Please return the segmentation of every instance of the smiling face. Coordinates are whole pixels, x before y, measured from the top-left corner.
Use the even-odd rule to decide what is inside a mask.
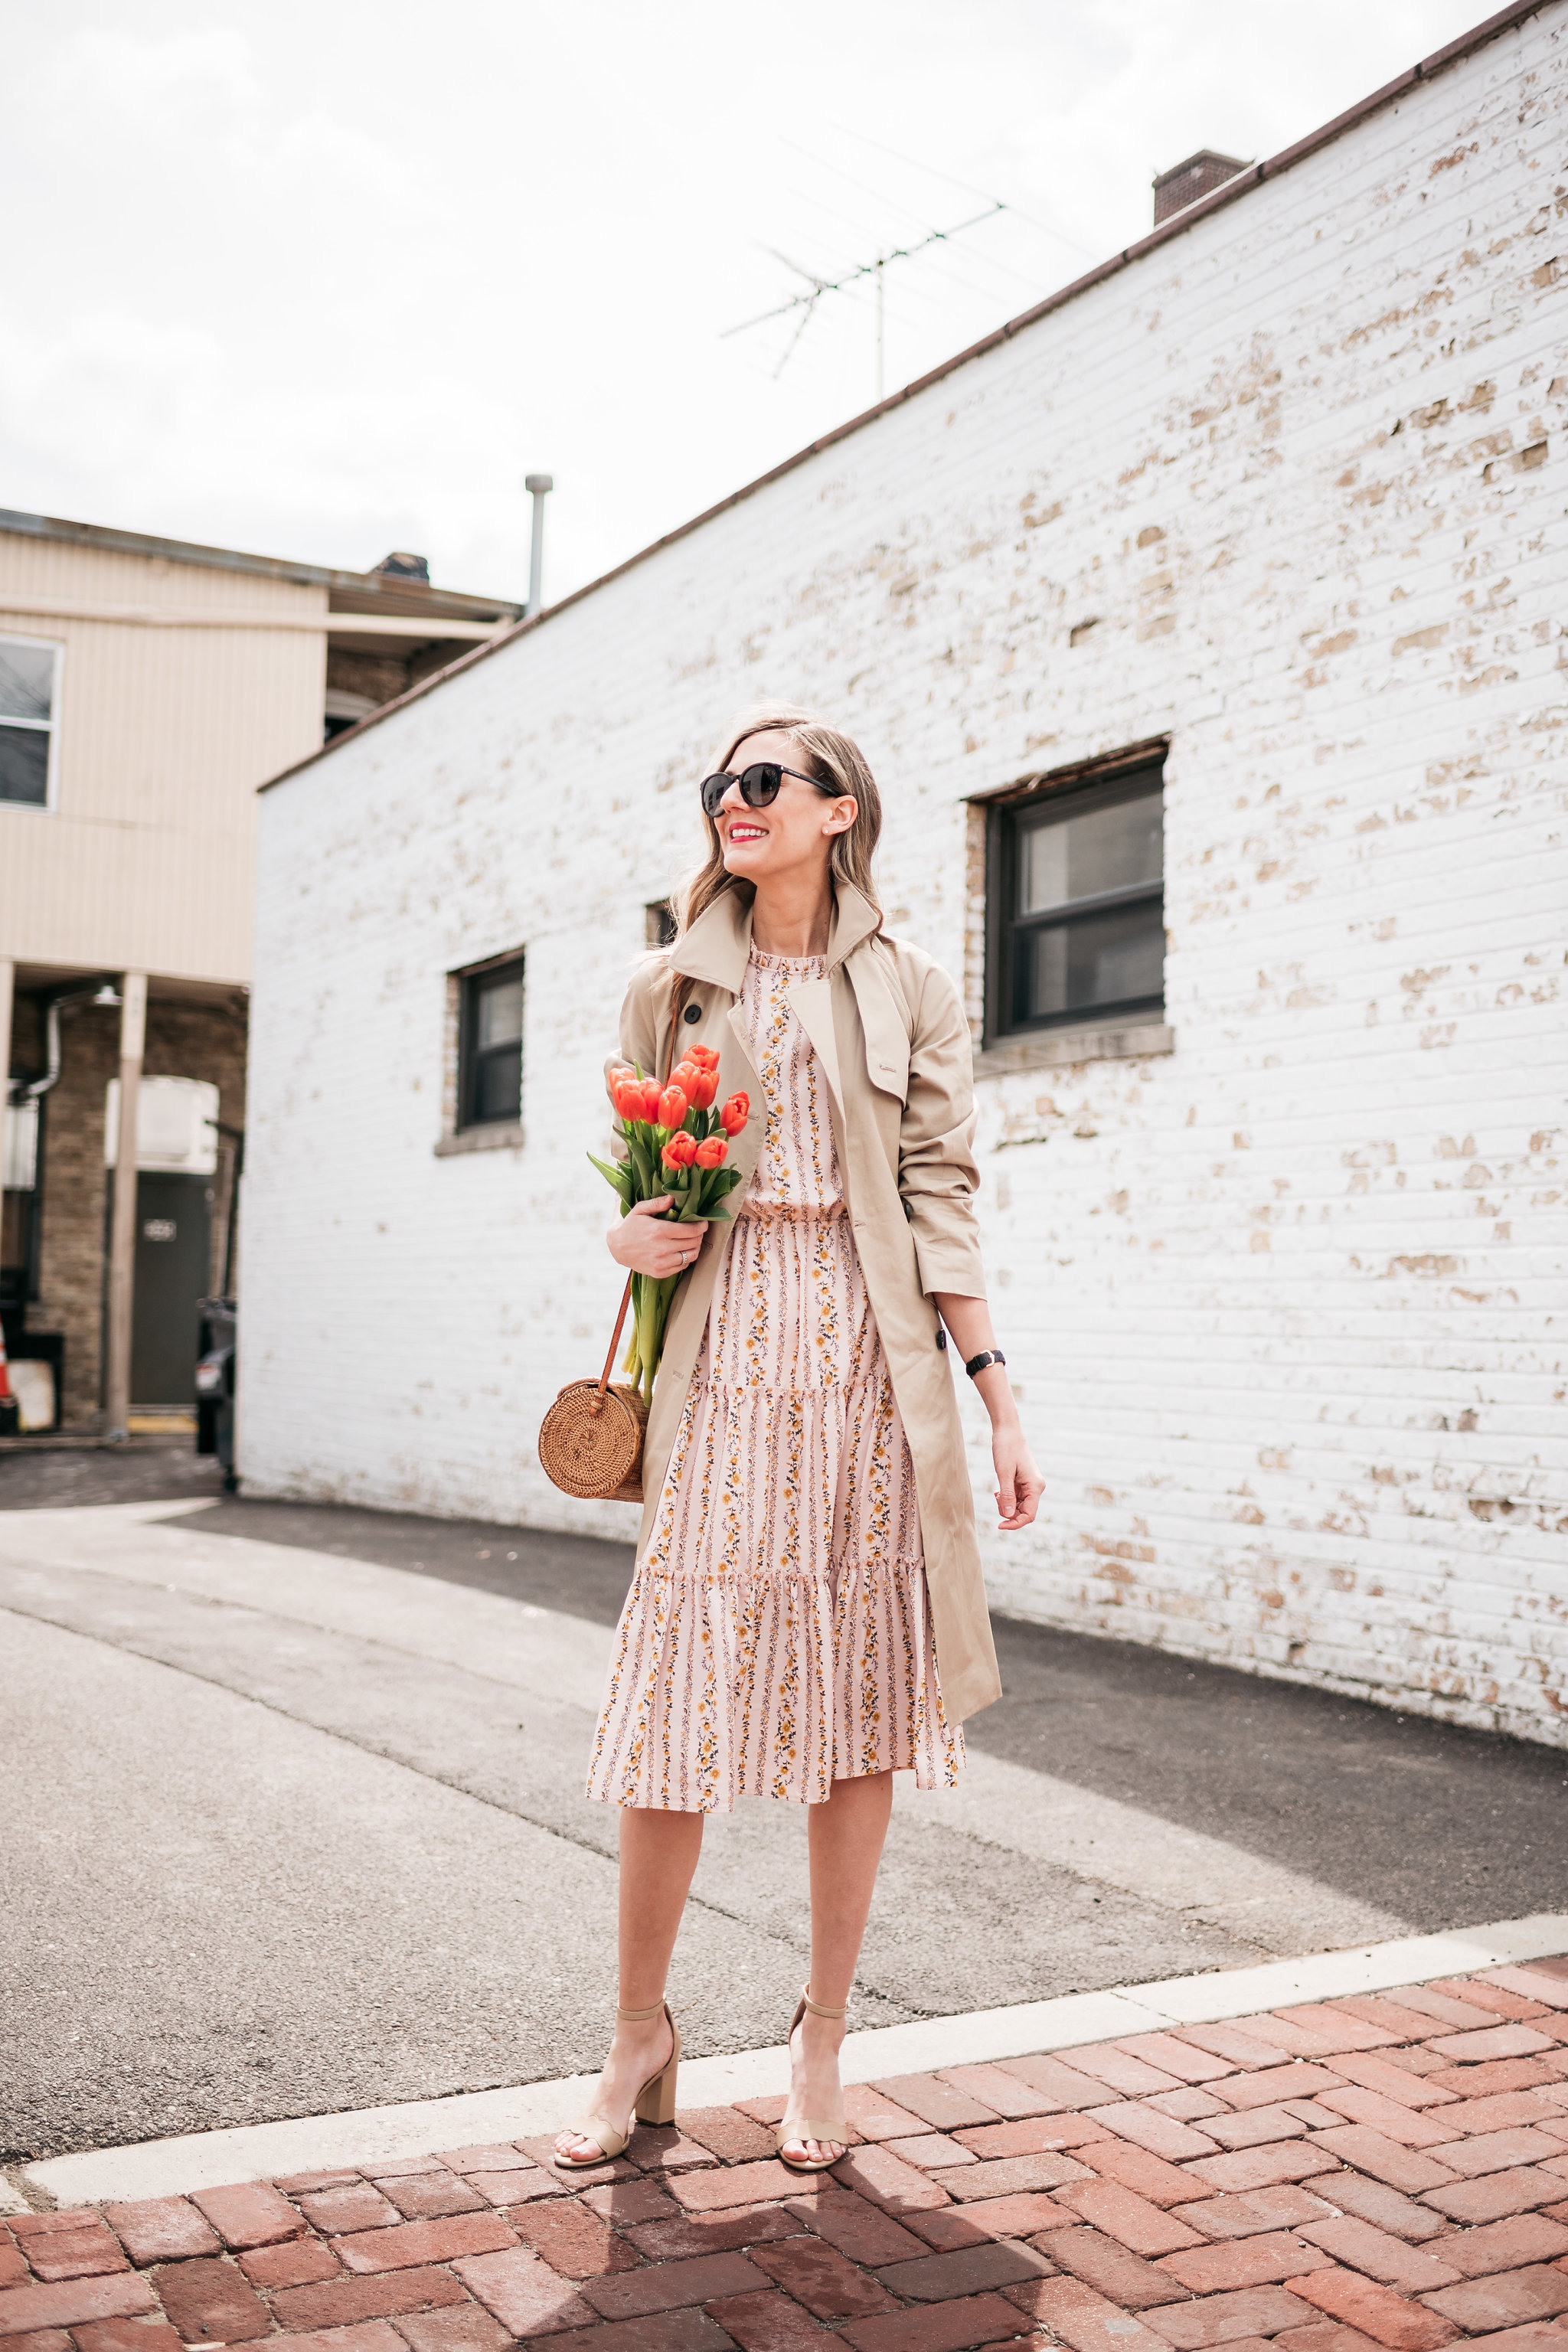
[[[754,884],[771,887],[783,880],[804,881],[811,873],[826,878],[834,837],[851,829],[858,814],[858,802],[850,795],[831,797],[795,775],[784,775],[775,801],[758,811],[746,806],[737,783],[728,787],[714,822],[726,870]],[[803,771],[810,764],[788,730],[770,728],[747,738],[736,747],[726,767],[737,778],[748,766],[770,761]]]

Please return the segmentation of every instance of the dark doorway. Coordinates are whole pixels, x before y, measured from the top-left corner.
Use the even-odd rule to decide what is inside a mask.
[[[208,1293],[215,1187],[209,1176],[143,1171],[138,1174],[131,1396],[132,1405],[193,1405],[199,1332],[198,1301]],[[111,1220],[114,1174],[109,1176],[108,1219]]]

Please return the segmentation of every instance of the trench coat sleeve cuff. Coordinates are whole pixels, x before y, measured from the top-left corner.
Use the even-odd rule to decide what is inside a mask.
[[[929,1297],[941,1292],[984,1299],[987,1294],[978,1238],[953,1233],[946,1219],[941,1234],[922,1234],[918,1218],[913,1220],[912,1231],[922,1293]]]

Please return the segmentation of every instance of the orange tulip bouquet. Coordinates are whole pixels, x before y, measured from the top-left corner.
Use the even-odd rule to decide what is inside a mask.
[[[719,1056],[710,1047],[688,1046],[663,1085],[630,1066],[613,1069],[609,1081],[626,1157],[613,1164],[587,1155],[620,1196],[623,1216],[637,1202],[670,1194],[669,1222],[723,1221],[729,1213],[720,1205],[741,1179],[741,1171],[726,1165],[729,1142],[746,1127],[750,1108],[748,1095],[738,1091],[714,1111]],[[669,1308],[681,1275],[661,1277],[632,1275],[632,1337],[624,1367],[647,1405],[659,1362]]]

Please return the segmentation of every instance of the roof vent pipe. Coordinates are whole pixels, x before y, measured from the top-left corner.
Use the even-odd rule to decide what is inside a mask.
[[[544,497],[553,489],[553,477],[548,474],[539,473],[526,476],[524,487],[532,499],[532,514],[529,595],[523,617],[531,617],[540,611],[542,604]]]

